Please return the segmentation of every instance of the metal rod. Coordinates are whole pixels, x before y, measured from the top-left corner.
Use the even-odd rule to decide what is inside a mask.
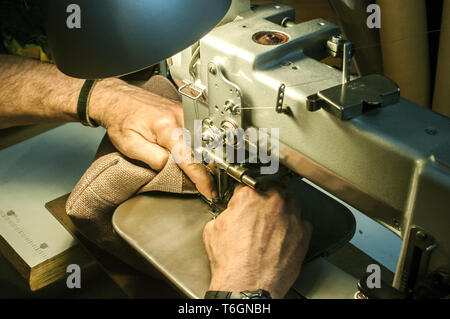
[[[347,83],[350,79],[350,67],[352,56],[351,52],[352,46],[351,42],[347,41],[344,43],[343,50],[343,59],[342,82],[343,84]]]

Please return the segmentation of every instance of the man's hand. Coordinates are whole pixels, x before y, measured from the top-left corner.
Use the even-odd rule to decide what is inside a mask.
[[[91,93],[89,104],[89,116],[107,129],[111,140],[118,150],[127,156],[145,163],[155,170],[160,170],[166,164],[169,152],[176,145],[184,147],[178,147],[178,151],[188,155],[186,160],[179,165],[203,195],[211,199],[214,195],[212,178],[203,165],[194,162],[190,153],[190,147],[181,143],[182,137],[172,140],[172,133],[183,126],[183,116],[181,104],[172,100],[159,96],[115,78],[98,81]],[[78,121],[77,110],[77,102],[84,80],[69,77],[59,72],[54,65],[20,57],[7,55],[0,55],[0,129],[14,126],[50,122],[64,123]],[[177,153],[178,159],[181,155]]]
[[[225,211],[217,218],[206,225],[203,235],[205,246],[211,264],[211,281],[209,290],[238,292],[248,290],[263,289],[270,292],[272,298],[283,298],[300,273],[302,263],[307,251],[313,227],[307,222],[300,222],[294,213],[300,210],[299,203],[293,198],[288,198],[284,200],[278,191],[272,189],[264,194],[260,194],[248,187],[238,186]]]
[[[97,82],[90,99],[90,116],[100,124],[105,127],[112,142],[119,151],[130,158],[142,161],[155,170],[160,171],[168,161],[169,152],[173,150],[176,144],[187,156],[187,160],[177,163],[194,183],[199,191],[209,199],[215,197],[212,178],[203,165],[194,162],[189,146],[183,144],[181,135],[174,139],[173,134],[175,130],[183,127],[183,111],[181,103],[156,95],[134,86],[128,85],[124,82],[116,79],[108,79]]]

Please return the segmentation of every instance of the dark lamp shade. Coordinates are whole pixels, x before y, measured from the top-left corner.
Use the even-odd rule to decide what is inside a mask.
[[[78,78],[93,79],[124,75],[142,69],[159,62],[171,56],[193,44],[210,31],[226,15],[232,0],[44,0],[45,23],[47,35],[53,58],[58,68],[67,75]]]

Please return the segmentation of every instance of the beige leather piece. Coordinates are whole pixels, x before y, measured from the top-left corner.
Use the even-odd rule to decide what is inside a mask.
[[[175,100],[181,101],[181,99],[177,89],[168,79],[160,75],[156,75],[152,77],[140,87],[148,91],[165,97],[170,99]]]
[[[202,237],[205,224],[212,219],[212,215],[208,213],[209,206],[197,196],[183,196],[175,194],[149,193],[131,198],[119,206],[115,211],[113,217],[113,226],[116,232],[120,236],[184,294],[191,298],[202,298],[208,289],[210,278],[210,268]],[[344,206],[300,179],[292,179],[285,191],[295,195],[301,201],[301,217],[313,224],[313,232],[310,245],[305,259],[305,263],[321,256],[325,256],[335,251],[347,243],[353,236],[355,229],[355,220],[351,212]],[[309,297],[309,292],[301,290],[302,295]],[[300,215],[300,210],[295,213]]]
[[[180,196],[154,193],[150,196],[140,195],[128,200],[117,208],[113,216],[113,223],[115,231],[171,282],[189,298],[202,298],[208,289],[210,278],[210,272],[209,263],[202,239],[203,227],[212,219],[212,215],[208,213],[208,205],[202,200],[196,196]]]

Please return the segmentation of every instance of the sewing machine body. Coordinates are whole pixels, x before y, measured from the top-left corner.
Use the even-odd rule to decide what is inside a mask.
[[[223,123],[230,122],[239,127],[278,128],[280,143],[279,159],[282,164],[328,191],[386,227],[402,238],[403,242],[393,286],[401,291],[408,291],[435,270],[448,267],[450,258],[450,120],[402,98],[393,98],[386,106],[384,102],[366,113],[363,108],[345,109],[346,105],[328,106],[312,112],[308,106],[310,97],[316,94],[327,100],[326,89],[342,85],[342,72],[320,62],[328,53],[326,43],[331,37],[340,33],[336,25],[320,19],[299,24],[285,23],[294,20],[295,14],[293,8],[280,4],[269,5],[250,10],[249,1],[234,1],[232,9],[222,23],[196,44],[168,60],[173,78],[185,81],[185,87],[199,94],[183,93],[185,125],[192,133],[194,120],[199,120],[220,128]],[[275,33],[274,46],[255,42],[255,34],[264,31]],[[352,88],[378,86],[376,82],[361,83],[355,78],[346,86]],[[394,91],[385,92],[384,96],[396,95]],[[283,84],[284,88],[280,105],[280,88]],[[345,98],[337,96],[337,104]]]

